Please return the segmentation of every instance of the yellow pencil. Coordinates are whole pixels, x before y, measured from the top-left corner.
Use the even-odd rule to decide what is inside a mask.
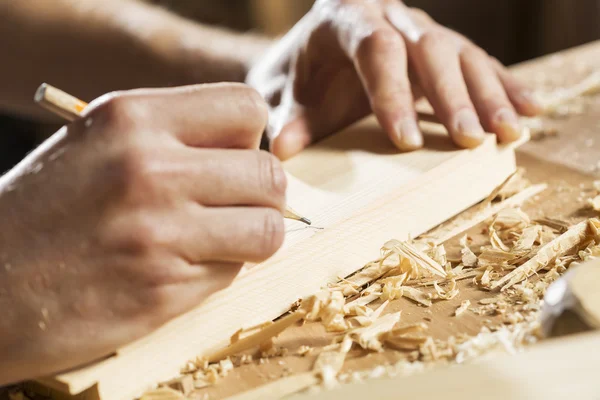
[[[48,110],[69,121],[73,121],[79,118],[83,110],[87,107],[87,103],[59,89],[45,83],[37,89],[34,98],[35,102]],[[298,214],[287,205],[284,213],[284,217],[302,222],[308,225],[312,225],[310,220]]]

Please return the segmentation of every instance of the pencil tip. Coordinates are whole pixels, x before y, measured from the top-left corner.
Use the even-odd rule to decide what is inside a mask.
[[[308,219],[304,217],[302,217],[301,216],[300,221],[308,225],[311,225],[311,220]]]

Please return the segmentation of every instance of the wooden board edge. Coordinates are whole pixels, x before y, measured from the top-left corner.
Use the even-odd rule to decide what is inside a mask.
[[[102,381],[97,377],[108,374],[108,372],[118,368],[119,363],[117,358],[106,360],[100,365],[93,365],[82,370],[64,375],[60,375],[55,378],[64,387],[68,387],[71,394],[75,395],[95,385],[99,386],[100,397],[104,399],[129,399],[136,395],[139,395],[139,388],[135,390],[137,394],[133,394],[134,389],[122,391],[109,382]],[[509,162],[512,169],[516,168],[514,152],[512,146],[496,146],[490,138],[487,145],[492,147],[494,158],[508,157],[504,162]],[[140,376],[138,387],[147,386],[151,383],[156,383],[160,378],[156,379],[144,376]],[[472,150],[465,150],[461,153],[468,157],[467,153],[474,157],[478,154],[476,149]],[[448,162],[442,164],[427,173],[433,173],[432,171],[445,168],[447,163],[457,162],[454,158]],[[481,151],[491,151],[485,146],[481,146]],[[477,202],[488,194],[483,192]],[[166,379],[169,377],[162,377]]]

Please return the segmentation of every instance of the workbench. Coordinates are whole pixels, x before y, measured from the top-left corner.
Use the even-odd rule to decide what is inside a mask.
[[[550,136],[524,144],[518,151],[518,165],[526,169],[526,177],[534,183],[547,183],[549,188],[525,204],[523,208],[532,218],[552,217],[574,223],[599,214],[585,205],[593,182],[600,174],[600,94],[582,99],[582,111],[580,115],[569,115],[562,119],[546,119],[544,123],[558,132],[557,136]],[[220,399],[246,391],[283,377],[312,370],[316,356],[306,355],[301,357],[295,354],[301,346],[322,347],[331,343],[334,335],[325,331],[321,323],[306,323],[301,326],[292,326],[275,339],[275,346],[287,348],[287,355],[268,358],[261,362],[254,362],[237,367],[215,385],[197,390],[189,397],[196,399]],[[459,318],[453,316],[455,310],[465,299],[475,303],[490,295],[472,287],[468,281],[460,281],[460,295],[451,300],[437,303],[426,309],[404,298],[392,300],[385,313],[402,310],[402,323],[413,323],[425,321],[429,324],[428,334],[437,339],[444,339],[454,335],[476,335],[485,324],[497,322],[493,316],[485,319],[467,312]],[[600,70],[600,41],[515,66],[511,70],[535,88],[548,90],[563,87],[577,83],[594,70]],[[343,372],[367,370],[383,365],[391,365],[405,357],[404,353],[387,350],[379,353],[351,353],[345,361]],[[447,244],[448,252],[457,247],[457,237]],[[473,229],[473,234],[477,235],[477,229]]]
[[[527,203],[523,208],[532,218],[550,217],[572,222],[599,215],[585,204],[593,181],[600,176],[600,94],[583,99],[583,110],[581,115],[571,115],[561,119],[545,119],[544,125],[557,130],[557,135],[530,141],[518,149],[518,165],[526,169],[526,177],[534,183],[547,183],[549,188]],[[236,368],[215,385],[198,391],[192,398],[221,399],[260,386],[278,378],[311,370],[316,357],[293,355],[301,346],[320,347],[330,344],[334,335],[326,332],[320,323],[307,323],[287,330],[274,341],[276,345],[287,349],[289,355],[267,359],[263,364],[253,363]],[[515,74],[536,89],[550,90],[575,84],[595,70],[600,70],[600,41],[511,67]],[[454,310],[466,299],[475,304],[490,294],[473,288],[466,282],[459,282],[460,295],[449,301],[440,302],[426,309],[404,298],[392,301],[385,312],[402,311],[402,323],[426,321],[429,325],[429,334],[436,338],[444,339],[452,335],[465,334],[476,335],[485,324],[484,319],[474,314],[466,314],[458,318],[453,317]],[[347,358],[342,372],[347,372],[372,369],[380,365],[392,365],[405,355],[392,350],[387,350],[381,353],[370,353]],[[453,242],[446,247],[451,250]]]

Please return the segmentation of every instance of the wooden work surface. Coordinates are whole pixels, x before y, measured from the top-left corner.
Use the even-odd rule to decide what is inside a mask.
[[[586,191],[600,174],[600,95],[586,97],[584,114],[557,120],[547,120],[548,124],[558,129],[558,136],[527,143],[518,152],[518,164],[527,170],[526,177],[535,183],[544,182],[549,184],[549,188],[523,208],[533,217],[545,216],[575,221],[591,215],[589,211],[585,211]],[[321,347],[330,343],[334,335],[326,333],[321,323],[308,323],[287,330],[276,339],[276,345],[286,347],[290,355],[268,359],[263,363],[253,363],[236,368],[215,385],[195,392],[191,397],[201,399],[215,399],[224,398],[267,383],[272,380],[291,374],[308,371],[312,368],[315,358],[310,356],[300,357],[292,354],[301,346]],[[464,300],[469,299],[473,303],[491,295],[473,288],[467,280],[459,284],[461,294],[452,300],[436,303],[430,308],[419,307],[404,298],[392,301],[385,313],[402,310],[402,322],[407,323],[423,321],[428,322],[430,334],[435,338],[443,339],[451,335],[478,333],[484,324],[484,318],[466,312],[458,318],[452,316],[455,309]],[[550,89],[566,86],[580,81],[594,69],[600,69],[600,41],[592,44],[517,66],[513,69],[518,75],[538,88]],[[371,369],[378,365],[392,363],[404,357],[403,353],[388,350],[382,353],[350,353],[344,367],[344,371]],[[451,253],[453,247],[450,243],[448,248]],[[0,388],[0,400],[4,399]],[[485,317],[491,320],[495,317]]]
[[[546,119],[547,124],[558,129],[558,135],[527,143],[518,151],[518,164],[526,169],[526,177],[534,183],[548,182],[550,188],[524,206],[524,210],[533,218],[545,216],[571,221],[576,221],[593,215],[593,211],[585,211],[585,206],[593,180],[600,176],[600,95],[586,97],[583,114],[560,119]],[[287,348],[291,355],[266,359],[263,364],[255,363],[239,366],[214,386],[197,391],[191,398],[207,399],[225,398],[290,374],[311,371],[316,356],[300,357],[292,354],[301,346],[321,347],[330,344],[334,335],[326,333],[321,323],[308,323],[287,330],[277,338],[275,344]],[[435,338],[443,339],[460,333],[477,334],[483,326],[486,318],[494,322],[494,317],[483,318],[471,313],[466,313],[457,318],[452,315],[463,300],[469,299],[474,304],[491,294],[474,288],[468,280],[459,283],[460,295],[451,300],[435,303],[431,308],[423,308],[404,298],[392,301],[385,313],[402,310],[402,323],[423,322],[429,323],[429,333]],[[552,89],[577,83],[595,69],[600,69],[600,41],[585,46],[523,64],[512,68],[520,77],[533,84],[535,88]],[[350,353],[342,372],[371,369],[379,365],[391,364],[403,358],[405,354],[390,350],[380,353]]]

